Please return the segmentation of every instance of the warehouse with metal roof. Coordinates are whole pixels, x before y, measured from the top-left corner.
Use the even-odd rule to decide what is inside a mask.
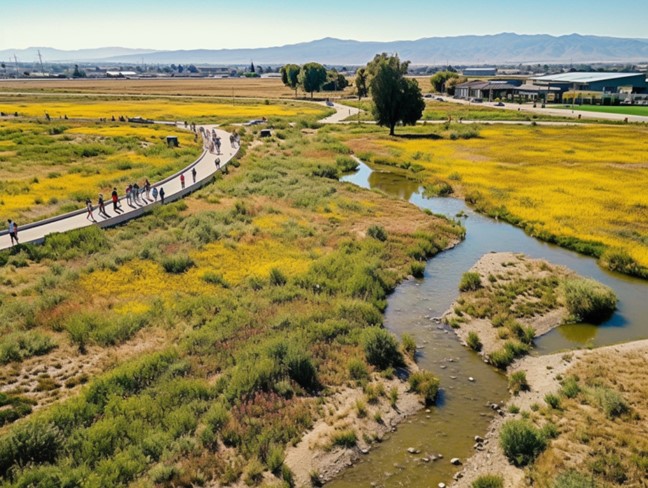
[[[645,73],[577,72],[555,74],[532,77],[531,80],[533,85],[551,88],[558,88],[563,92],[568,90],[579,91],[587,91],[607,93],[644,93],[648,92],[648,85]]]

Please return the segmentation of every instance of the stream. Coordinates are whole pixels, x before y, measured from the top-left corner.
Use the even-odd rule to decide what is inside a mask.
[[[390,487],[394,486],[421,487],[436,486],[439,482],[450,483],[457,468],[448,461],[454,457],[465,459],[473,453],[474,435],[484,436],[494,413],[487,405],[508,399],[506,376],[483,362],[479,356],[462,346],[450,328],[433,320],[443,314],[457,297],[460,278],[482,255],[494,251],[518,252],[568,267],[583,276],[594,278],[615,290],[619,299],[617,311],[602,325],[579,324],[562,326],[537,339],[533,354],[545,354],[581,347],[596,347],[648,338],[648,282],[605,270],[598,266],[596,260],[532,238],[514,226],[488,218],[473,211],[461,200],[454,198],[425,198],[420,183],[394,173],[374,171],[363,163],[358,171],[340,179],[368,189],[377,189],[391,196],[406,200],[420,207],[451,218],[462,212],[468,217],[462,219],[467,232],[465,240],[452,249],[441,253],[428,261],[423,278],[401,283],[389,298],[385,318],[385,326],[397,335],[410,333],[421,347],[417,353],[418,365],[440,377],[442,387],[436,407],[422,411],[410,418],[367,455],[327,486],[338,488],[363,486]],[[423,463],[420,458],[440,454],[444,458]],[[406,451],[411,447],[421,451],[413,456]]]

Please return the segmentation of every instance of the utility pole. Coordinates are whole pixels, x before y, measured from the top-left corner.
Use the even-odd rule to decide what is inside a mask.
[[[42,60],[42,56],[40,50],[38,50],[38,55],[41,69],[41,73],[44,77],[44,73],[45,74]]]

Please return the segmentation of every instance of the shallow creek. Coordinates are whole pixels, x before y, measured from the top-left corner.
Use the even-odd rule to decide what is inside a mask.
[[[357,172],[341,179],[364,188],[378,189],[389,195],[407,200],[420,207],[451,218],[462,212],[468,217],[461,219],[467,231],[466,239],[454,248],[438,255],[428,261],[423,279],[405,281],[390,295],[384,325],[396,334],[410,333],[421,347],[417,355],[418,364],[423,368],[432,371],[441,379],[442,389],[437,406],[412,417],[338,479],[328,485],[337,488],[364,486],[388,486],[429,487],[441,482],[450,483],[456,468],[449,463],[454,456],[464,459],[472,454],[475,435],[484,435],[493,414],[487,404],[507,399],[506,378],[461,345],[451,330],[434,320],[445,312],[456,298],[460,278],[483,254],[493,251],[523,252],[533,258],[540,258],[569,267],[581,275],[594,278],[613,288],[619,297],[618,311],[599,327],[586,324],[562,326],[537,340],[534,354],[546,354],[567,349],[586,346],[600,346],[648,338],[648,282],[603,270],[594,259],[536,240],[514,226],[485,217],[473,211],[461,200],[453,198],[425,198],[419,183],[389,172],[378,172],[362,164]],[[420,458],[440,454],[444,457],[436,461],[422,462]],[[409,447],[420,450],[419,454],[408,454]]]

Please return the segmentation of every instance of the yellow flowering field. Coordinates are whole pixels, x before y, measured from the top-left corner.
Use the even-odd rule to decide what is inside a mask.
[[[325,114],[327,108],[309,104],[294,102],[279,102],[265,103],[261,101],[242,101],[230,102],[219,99],[210,100],[185,98],[116,98],[31,96],[27,98],[8,95],[0,96],[0,111],[12,114],[17,111],[20,116],[37,117],[44,118],[46,113],[53,119],[70,118],[86,118],[95,119],[104,118],[135,117],[139,116],[155,120],[207,120],[220,123],[235,121],[243,121],[256,118],[286,118],[300,116],[313,116],[317,118]]]
[[[637,126],[594,125],[582,126],[538,126],[534,127],[489,125],[481,128],[479,136],[471,139],[389,138],[376,134],[348,137],[347,144],[358,153],[380,162],[407,162],[425,168],[421,174],[425,182],[445,181],[449,183],[458,195],[473,197],[477,191],[484,206],[491,208],[489,213],[510,214],[519,220],[530,232],[600,242],[607,246],[626,250],[640,264],[648,267],[648,193],[645,188],[648,177],[648,128]]]
[[[11,119],[0,120],[0,212],[23,223],[84,206],[85,197],[95,201],[101,191],[106,197],[116,184],[121,194],[128,182],[141,181],[145,178],[156,181],[180,169],[196,159],[202,149],[192,133],[165,126],[109,123],[84,123],[76,121],[30,122]],[[178,136],[180,148],[166,148],[165,137],[171,134]]]

